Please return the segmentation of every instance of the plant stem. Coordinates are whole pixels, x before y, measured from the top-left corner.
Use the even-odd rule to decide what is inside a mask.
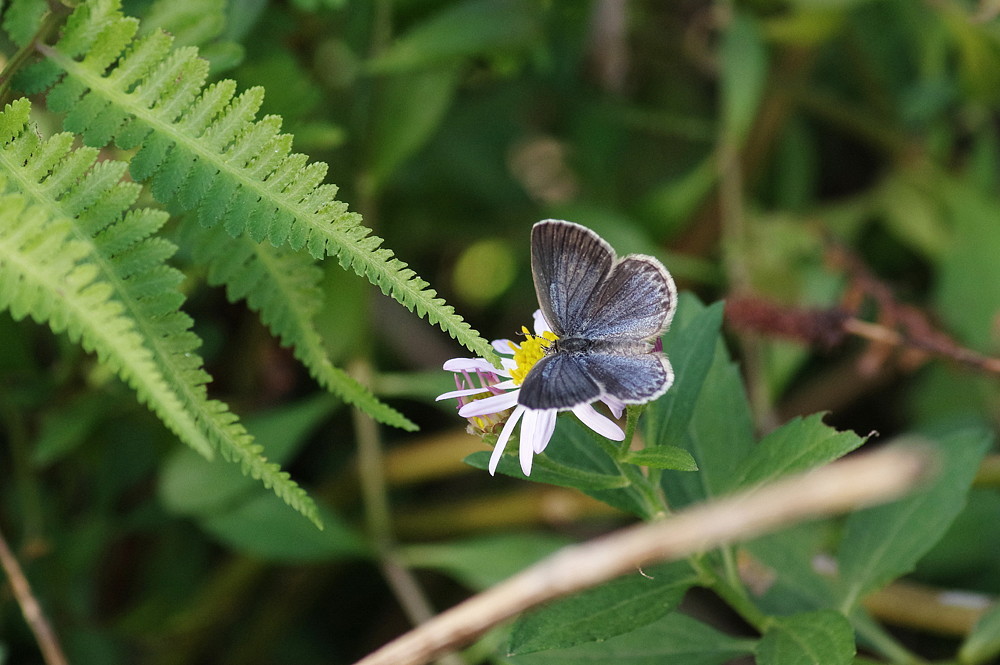
[[[8,579],[26,622],[34,635],[46,664],[51,665],[69,665],[62,650],[57,637],[40,605],[34,595],[28,581],[2,533],[0,531],[0,564]]]

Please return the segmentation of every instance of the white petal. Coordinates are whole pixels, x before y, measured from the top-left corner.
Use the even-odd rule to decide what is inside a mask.
[[[600,399],[604,404],[608,406],[615,418],[620,418],[626,407],[626,404],[613,397],[606,395]]]
[[[503,390],[509,390],[517,388],[518,384],[511,379],[509,380],[503,381],[493,385],[492,388]]]
[[[594,431],[601,435],[611,440],[620,441],[624,440],[625,435],[621,428],[615,423],[601,414],[590,405],[583,405],[572,408],[572,411],[582,422]]]
[[[545,318],[541,310],[539,309],[533,313],[533,324],[535,335],[540,336],[544,332],[551,332],[551,327]]]
[[[452,398],[479,394],[489,392],[489,388],[482,387],[480,388],[473,388],[450,391],[442,394],[436,397],[434,401],[439,401]]]
[[[536,432],[537,421],[539,412],[532,409],[526,409],[524,417],[521,425],[519,447],[519,457],[521,469],[526,476],[530,475],[534,452],[534,439]]]
[[[516,407],[502,429],[489,462],[489,471],[491,475],[495,475],[495,472],[514,427],[524,412],[523,407]]]
[[[479,370],[489,372],[496,372],[496,368],[492,364],[485,360],[480,358],[454,358],[446,361],[443,365],[444,370],[456,372],[463,371],[474,371]]]
[[[477,416],[495,413],[499,412],[516,405],[519,389],[508,393],[493,396],[471,402],[460,408],[458,412],[460,416],[465,417]]]
[[[491,342],[491,344],[497,353],[512,354],[520,347],[508,339],[499,339]]]
[[[554,431],[558,411],[553,409],[539,411],[538,424],[536,427],[536,436],[533,447],[536,454],[542,453],[549,442]]]

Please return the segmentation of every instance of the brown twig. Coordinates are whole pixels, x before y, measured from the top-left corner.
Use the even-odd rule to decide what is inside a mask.
[[[40,605],[34,595],[28,581],[2,533],[0,531],[0,564],[8,579],[26,622],[35,636],[46,665],[67,665],[68,662],[61,648],[57,637]]]
[[[926,313],[914,306],[899,302],[888,285],[876,277],[862,261],[840,245],[832,244],[827,254],[832,264],[844,271],[850,281],[840,306],[826,309],[802,309],[787,307],[752,297],[729,299],[726,308],[727,321],[736,328],[794,340],[823,349],[833,348],[852,336],[869,341],[868,347],[858,362],[863,374],[870,375],[886,364],[894,352],[903,351],[901,366],[912,367],[924,361],[928,355],[946,358],[982,372],[1000,375],[1000,358],[987,356],[962,346],[934,324]],[[868,299],[876,305],[876,321],[870,322],[857,317],[857,313]]]
[[[472,640],[503,621],[544,602],[591,587],[655,562],[675,560],[716,547],[754,537],[787,525],[894,499],[913,488],[926,477],[934,462],[929,452],[921,447],[901,446],[860,454],[814,471],[779,480],[769,485],[685,510],[658,522],[630,527],[581,545],[567,547],[496,586],[439,615],[362,659],[355,665],[421,665]]]

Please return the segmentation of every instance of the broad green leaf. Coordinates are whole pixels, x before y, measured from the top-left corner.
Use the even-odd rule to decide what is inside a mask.
[[[201,521],[202,528],[216,539],[229,547],[242,553],[267,560],[293,563],[313,561],[329,561],[367,556],[369,551],[362,538],[336,515],[318,505],[319,514],[325,529],[320,530],[304,520],[297,519],[275,495],[258,491],[257,496],[226,512],[218,512]]]
[[[787,123],[775,147],[774,162],[774,184],[777,210],[803,211],[811,205],[816,193],[820,179],[820,156],[821,150],[817,144],[815,135],[802,118],[792,118]]]
[[[534,43],[541,35],[541,18],[538,4],[526,0],[468,0],[458,3],[452,3],[436,15],[415,26],[369,63],[370,71],[378,73],[402,73],[471,56],[482,56],[497,53],[508,53],[522,49]]]
[[[935,297],[935,311],[943,317],[949,330],[956,331],[962,340],[980,350],[995,348],[997,341],[995,329],[995,317],[1000,308],[1000,282],[997,278],[996,257],[1000,255],[1000,226],[996,222],[997,200],[966,186],[946,181],[939,187],[955,230],[941,262]]]
[[[652,191],[640,205],[645,217],[657,220],[663,225],[663,233],[668,236],[690,220],[695,210],[706,198],[712,190],[718,178],[719,168],[714,154],[709,154],[686,173],[679,177],[672,178]]]
[[[32,464],[39,468],[43,468],[65,457],[86,441],[96,427],[116,409],[114,416],[120,416],[120,405],[108,399],[107,395],[101,392],[89,392],[77,396],[67,402],[56,405],[42,416],[39,433],[32,450]],[[204,462],[205,458],[189,448],[185,448],[194,457]]]
[[[974,665],[994,659],[1000,652],[1000,602],[981,617],[959,650],[958,661],[964,665]]]
[[[535,455],[530,477],[525,477],[520,468],[516,453],[519,443],[516,433],[507,444],[507,450],[498,467],[497,472],[511,477],[578,489],[599,500],[621,510],[646,518],[650,512],[642,494],[634,488],[599,442],[596,434],[584,426],[578,419],[567,412],[558,419],[554,433],[543,455]],[[468,456],[465,461],[471,465],[483,469],[487,469],[490,453],[484,451]],[[616,445],[609,441],[607,445]]]
[[[389,77],[380,88],[381,94],[371,121],[369,132],[372,137],[371,171],[376,189],[386,182],[401,163],[419,149],[438,128],[451,104],[458,83],[460,71],[456,66],[401,74]]]
[[[745,139],[754,120],[763,93],[767,75],[767,54],[756,20],[747,13],[735,11],[723,34],[721,49],[721,95],[722,99],[721,120],[723,130],[730,139],[740,143]]]
[[[707,375],[711,367],[719,337],[724,303],[717,303],[705,308],[692,296],[681,294],[678,313],[671,329],[664,338],[664,349],[670,359],[675,375],[674,383],[664,395],[649,406],[644,413],[647,446],[678,445],[682,443]]]
[[[675,609],[686,591],[698,580],[686,562],[661,565],[641,571],[557,601],[521,617],[515,624],[512,631],[509,651],[512,655],[569,647],[587,642],[603,640],[625,633],[655,621]]]
[[[684,446],[691,453],[699,468],[698,473],[663,472],[662,485],[672,506],[676,508],[717,495],[724,489],[735,469],[753,448],[754,438],[753,421],[739,368],[732,362],[725,345],[720,339],[715,342],[715,355],[701,391],[684,440]]]
[[[753,641],[736,639],[720,632],[684,614],[673,612],[660,619],[628,633],[599,642],[591,642],[568,648],[508,657],[514,665],[661,665],[721,665],[753,651]]]
[[[658,446],[658,447],[629,452],[624,456],[623,461],[637,465],[660,469],[670,469],[684,471],[694,471],[698,469],[696,462],[689,452],[682,448],[674,446]]]
[[[851,663],[856,651],[854,633],[848,620],[841,613],[831,610],[775,618],[758,644],[756,655],[756,665],[847,665]]]
[[[623,487],[627,482],[623,477],[591,472],[572,466],[558,463],[544,456],[536,456],[533,462],[531,476],[525,476],[521,470],[519,462],[515,456],[507,454],[501,460],[497,468],[497,473],[520,479],[583,490],[603,490]],[[488,469],[491,452],[479,451],[466,457],[464,461],[475,468]],[[514,440],[513,445],[518,445]]]
[[[983,455],[992,440],[992,435],[982,430],[966,429],[940,438],[936,443],[940,453],[941,470],[927,489],[897,502],[872,508],[852,514],[847,521],[845,532],[838,551],[840,581],[843,585],[843,607],[850,608],[867,593],[912,570],[918,561],[943,535],[965,504],[967,493]]]
[[[168,510],[178,514],[207,516],[247,496],[253,495],[259,483],[251,477],[244,475],[239,467],[219,459],[208,461],[191,449],[179,447],[167,461],[161,474],[159,486],[160,499]],[[246,421],[247,428],[265,448],[269,460],[281,464],[291,457],[305,441],[308,434],[327,416],[338,401],[327,395],[322,396],[251,418]]]
[[[982,579],[984,575],[995,581],[1000,573],[996,566],[997,554],[1000,550],[1000,529],[983,529],[983,524],[1000,524],[1000,496],[988,481],[978,486],[974,485],[967,495],[965,506],[950,526],[947,532],[930,551],[926,553],[919,563],[915,572],[916,576],[927,583],[944,585],[954,588],[995,588],[996,582],[988,582]]]
[[[897,238],[930,259],[937,261],[948,245],[950,232],[941,208],[916,178],[904,172],[900,174],[892,173],[883,183],[878,192],[878,201],[886,223]]]
[[[493,535],[437,544],[425,544],[404,546],[400,551],[408,566],[437,570],[453,577],[474,590],[485,589],[511,576],[559,549],[573,543],[568,538],[547,534],[524,534]]]
[[[830,563],[827,568],[833,567],[828,552],[833,526],[830,522],[811,522],[797,525],[779,532],[759,538],[745,545],[749,555],[744,564],[753,571],[753,576],[756,581],[755,603],[764,611],[775,614],[785,614],[817,610],[834,606],[836,598],[830,577],[821,573],[819,569],[825,561]]]
[[[732,476],[728,489],[744,488],[762,484],[781,476],[817,467],[839,458],[860,446],[866,440],[852,432],[839,432],[821,422],[824,414],[814,414],[805,418],[795,418],[763,438]]]

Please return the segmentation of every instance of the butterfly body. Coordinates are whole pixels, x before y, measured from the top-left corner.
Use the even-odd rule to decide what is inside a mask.
[[[676,289],[671,275],[656,258],[644,255],[617,256],[609,244],[588,228],[561,220],[544,220],[532,228],[532,273],[541,310],[557,339],[548,347],[546,355],[530,370],[522,386],[518,402],[528,408],[566,410],[607,397],[626,404],[646,402],[661,395],[671,384],[674,376],[668,359],[648,341],[658,337],[668,328],[676,307]]]

